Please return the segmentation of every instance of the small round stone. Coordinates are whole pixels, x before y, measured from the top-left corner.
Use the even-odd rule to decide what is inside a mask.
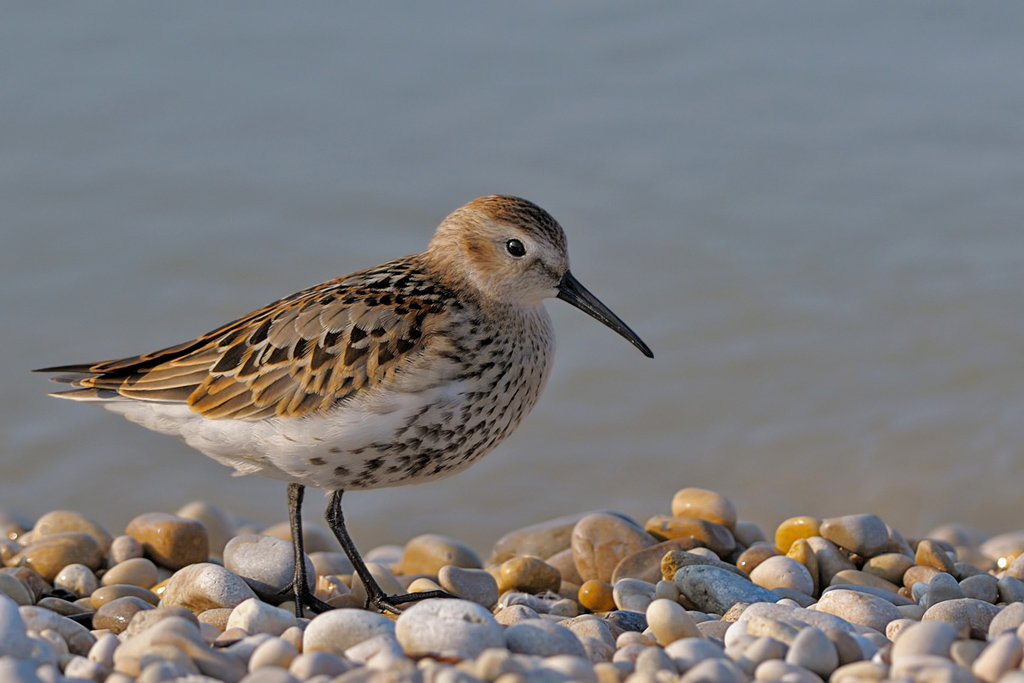
[[[82,564],[94,571],[99,569],[103,562],[103,551],[101,545],[92,535],[82,532],[57,532],[42,537],[28,545],[21,553],[21,564],[35,571],[47,582],[52,582],[63,568],[71,564]]]
[[[922,617],[922,621],[939,620],[951,625],[956,629],[960,638],[969,638],[983,639],[987,637],[989,628],[992,620],[1000,610],[995,606],[983,601],[969,598],[962,598],[943,601],[929,608]]]
[[[972,672],[982,681],[999,681],[1009,670],[1018,668],[1024,654],[1024,647],[1014,632],[1008,632],[997,636],[972,664]]]
[[[907,655],[914,655],[925,654],[945,657],[949,656],[950,648],[957,639],[957,630],[948,624],[940,621],[928,621],[926,622],[914,623],[901,630],[896,636],[891,652],[891,659],[896,660]]]
[[[644,612],[654,598],[655,585],[650,583],[634,579],[622,579],[613,586],[613,598],[617,607],[621,610],[628,610],[636,612]]]
[[[135,558],[142,558],[144,555],[144,550],[141,543],[132,536],[122,535],[114,538],[111,544],[109,554],[111,564],[118,564],[127,560]]]
[[[128,596],[109,601],[99,607],[93,617],[92,627],[97,630],[108,630],[118,635],[125,630],[136,613],[142,610],[151,610],[155,607],[148,602],[139,598]]]
[[[1000,601],[998,579],[989,574],[977,574],[979,575],[970,576],[961,580],[959,585],[965,597],[973,598],[983,600],[994,604]]]
[[[255,534],[245,534],[232,538],[225,546],[223,552],[224,566],[243,579],[262,601],[272,604],[278,604],[293,597],[287,589],[293,580],[294,568],[294,549],[292,543],[272,536]],[[307,556],[306,567],[308,585],[316,586],[316,575],[312,565]]]
[[[119,584],[132,585],[149,589],[159,581],[159,572],[155,564],[148,559],[141,557],[126,560],[113,566],[103,575],[102,582],[104,586]]]
[[[338,550],[338,544],[332,533],[328,530],[315,524],[304,523],[302,528],[303,542],[303,549],[305,553],[310,554],[316,552],[333,552]],[[291,530],[289,521],[284,521],[261,530],[257,533],[266,536],[272,536],[291,543]],[[364,560],[368,560],[370,553],[364,553]]]
[[[64,567],[53,580],[54,587],[69,591],[79,598],[90,596],[99,586],[99,581],[93,571],[88,567],[82,564],[71,564]]]
[[[18,605],[30,605],[34,603],[32,592],[25,584],[10,574],[0,573],[0,592],[10,598]]]
[[[814,595],[814,582],[809,571],[803,564],[787,556],[777,555],[766,558],[751,571],[750,578],[756,584],[768,589],[787,588],[799,591],[807,595]]]
[[[534,594],[548,591],[557,592],[561,584],[561,575],[557,569],[536,557],[522,556],[512,558],[501,564],[499,571],[498,588],[501,593],[510,590],[516,590]]]
[[[457,597],[477,603],[489,609],[497,602],[499,595],[498,584],[492,575],[485,570],[461,568],[453,565],[446,565],[439,570],[438,577],[438,582],[443,589]]]
[[[336,609],[319,615],[312,619],[306,627],[303,636],[302,652],[323,651],[343,657],[345,650],[375,636],[382,634],[393,636],[395,632],[395,623],[383,615],[360,609]]]
[[[616,609],[612,586],[606,582],[593,579],[583,583],[580,587],[578,593],[578,599],[581,605],[594,612],[606,612]]]
[[[342,552],[316,552],[308,555],[317,576],[341,576],[352,575],[354,571],[353,565],[347,556]]]
[[[402,574],[423,574],[435,577],[443,566],[450,565],[464,568],[481,569],[482,565],[481,559],[471,547],[456,539],[436,534],[424,534],[411,539],[405,546],[398,572]]]
[[[209,557],[209,543],[206,528],[201,522],[168,514],[154,512],[140,515],[131,520],[126,528],[125,533],[141,543],[146,556],[159,566],[175,571],[192,564],[206,562]]]
[[[66,510],[57,510],[46,513],[38,519],[31,532],[33,540],[37,540],[52,534],[66,532],[82,532],[90,535],[98,542],[103,552],[107,552],[111,545],[112,537],[99,523],[80,513]]]
[[[645,613],[649,627],[660,645],[665,646],[681,638],[700,637],[701,633],[693,619],[685,609],[676,602],[665,599],[656,599],[651,602]]]
[[[383,592],[388,595],[401,594],[405,592],[403,586],[386,567],[375,562],[366,562],[366,568]],[[351,598],[358,605],[362,606],[366,604],[367,594],[361,579],[357,574],[352,577]],[[349,596],[341,596],[346,599]]]
[[[187,566],[177,571],[168,581],[161,597],[161,606],[183,606],[195,614],[209,609],[225,607],[233,607],[256,595],[243,579],[225,568],[211,563],[200,563]]]
[[[706,520],[725,527],[731,531],[736,528],[737,516],[735,507],[729,499],[716,492],[701,488],[689,487],[680,490],[674,495],[671,506],[672,516],[678,518],[692,517]]]
[[[433,658],[462,660],[473,659],[486,649],[504,646],[505,640],[502,628],[489,611],[477,603],[458,599],[433,599],[413,604],[400,615],[395,624],[395,636],[407,656],[417,658],[428,656]]]
[[[691,538],[687,537],[667,540],[642,549],[623,558],[615,567],[610,582],[613,586],[621,578],[632,578],[654,583],[663,578],[660,565],[663,558],[672,551],[689,551],[699,548],[698,542]]]
[[[250,672],[254,672],[264,667],[275,667],[286,670],[300,653],[293,644],[280,638],[272,638],[265,641],[256,647],[249,659],[248,667]]]
[[[581,518],[573,529],[571,543],[573,559],[580,577],[584,580],[596,579],[609,582],[616,567],[622,559],[642,549],[656,544],[655,540],[637,526],[619,516],[605,513],[594,513]]]
[[[836,572],[829,584],[830,586],[851,585],[871,588],[897,594],[899,587],[891,583],[875,575],[867,572],[847,569]]]
[[[921,606],[926,610],[933,606],[943,601],[960,599],[966,597],[955,578],[949,574],[943,572],[939,572],[930,580],[920,601]]]
[[[570,548],[573,529],[581,519],[591,513],[580,513],[545,521],[508,532],[495,543],[490,559],[491,563],[499,564],[514,556],[527,555],[546,558]]]
[[[785,658],[786,663],[802,667],[826,679],[839,666],[839,658],[835,647],[823,631],[812,626],[802,628],[790,646]]]
[[[726,659],[709,659],[698,664],[688,671],[679,679],[680,683],[744,683],[747,679],[743,671],[734,663]]]
[[[800,516],[786,519],[777,527],[774,537],[774,543],[781,553],[787,553],[793,543],[797,540],[818,536],[821,522],[818,518],[807,516]]]
[[[673,661],[680,672],[686,672],[702,661],[717,658],[724,658],[725,654],[721,646],[709,640],[694,638],[686,638],[674,642],[664,647],[665,652]]]
[[[579,640],[570,630],[558,624],[540,619],[519,622],[508,627],[504,633],[507,648],[512,652],[545,657],[557,655],[569,655],[585,657],[587,653]]]
[[[1024,622],[1024,603],[1017,602],[1007,605],[997,614],[991,619],[988,635],[990,641],[1005,631],[1017,631]]]

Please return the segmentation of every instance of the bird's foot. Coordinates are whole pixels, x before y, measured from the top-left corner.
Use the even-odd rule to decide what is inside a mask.
[[[398,615],[403,611],[397,606],[413,602],[436,598],[454,599],[458,597],[443,590],[437,590],[415,593],[388,595],[378,588],[377,591],[368,594],[365,605],[366,609],[374,609],[378,611]]]
[[[291,583],[278,593],[282,596],[290,596],[295,598],[295,613],[298,618],[304,618],[304,609],[307,608],[315,615],[334,609],[331,605],[319,599],[307,588],[302,591],[296,591],[294,587],[294,583]]]

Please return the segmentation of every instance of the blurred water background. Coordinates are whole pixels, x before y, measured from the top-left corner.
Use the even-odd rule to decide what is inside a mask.
[[[443,215],[482,193],[519,194],[547,208],[566,227],[575,275],[643,336],[657,356],[649,361],[619,337],[560,301],[549,302],[560,346],[553,375],[537,410],[503,446],[466,473],[438,484],[350,494],[345,508],[361,548],[434,530],[486,549],[499,534],[521,525],[592,508],[616,508],[641,518],[666,511],[672,493],[685,485],[712,488],[734,499],[742,517],[771,528],[787,516],[874,512],[908,535],[954,520],[994,532],[1024,528],[1024,68],[1024,6],[1012,3],[632,3],[527,1],[514,3],[24,3],[7,5],[0,31],[0,508],[32,517],[56,507],[82,510],[117,531],[135,514],[206,498],[246,518],[268,523],[286,518],[283,483],[241,478],[173,439],[151,433],[102,410],[46,398],[50,385],[32,367],[126,356],[183,341],[300,288],[422,249]],[[306,517],[318,518],[322,497],[310,494]]]

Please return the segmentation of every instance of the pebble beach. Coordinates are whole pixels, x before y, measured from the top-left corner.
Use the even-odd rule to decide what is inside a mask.
[[[298,619],[287,588],[294,568],[287,524],[254,529],[212,503],[194,502],[172,513],[145,512],[114,533],[79,512],[54,510],[31,522],[2,514],[0,589],[0,682],[224,681],[249,683],[418,681],[435,682],[598,681],[602,683],[787,681],[797,683],[872,681],[947,681],[1024,682],[1024,530],[988,537],[967,526],[945,525],[920,538],[906,538],[875,514],[848,514],[831,518],[793,517],[772,530],[738,518],[735,504],[717,492],[685,487],[640,521],[612,510],[589,511],[513,530],[496,540],[487,557],[456,539],[433,533],[363,552],[369,567],[385,592],[398,593],[444,589],[458,598],[414,602],[397,617],[364,610],[365,593],[348,560],[328,531],[312,525],[306,530],[307,570],[316,576],[316,595],[337,609]]]

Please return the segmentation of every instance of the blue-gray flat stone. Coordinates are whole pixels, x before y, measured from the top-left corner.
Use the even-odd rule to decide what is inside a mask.
[[[675,574],[674,582],[678,589],[702,611],[709,613],[725,614],[735,603],[777,602],[781,597],[772,591],[759,586],[726,570],[711,566],[692,565],[680,568]]]

